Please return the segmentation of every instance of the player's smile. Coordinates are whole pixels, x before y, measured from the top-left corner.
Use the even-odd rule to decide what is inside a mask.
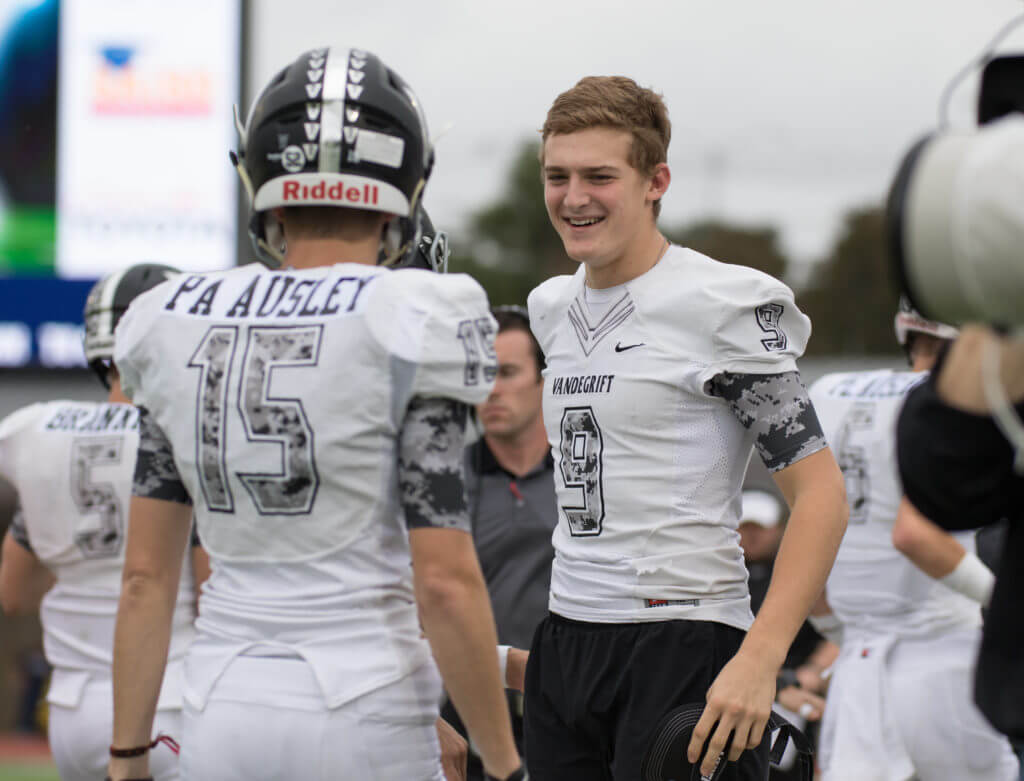
[[[604,221],[604,217],[581,218],[569,217],[565,217],[564,220],[570,224],[573,228],[583,230]]]

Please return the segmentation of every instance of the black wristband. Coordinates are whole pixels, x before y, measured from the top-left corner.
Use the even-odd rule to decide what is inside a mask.
[[[122,781],[154,781],[152,776],[141,778],[133,778],[125,779]],[[106,776],[104,781],[112,781],[110,776]]]

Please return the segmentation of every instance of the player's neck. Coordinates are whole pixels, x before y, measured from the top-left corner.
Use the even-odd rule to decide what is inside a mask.
[[[130,404],[131,400],[124,394],[118,376],[109,376],[110,387],[107,399],[108,403],[121,403]]]
[[[629,245],[620,257],[602,265],[586,265],[586,285],[595,290],[610,288],[626,283],[646,273],[660,261],[669,247],[669,242],[653,225],[651,230],[644,232],[638,240]]]
[[[286,265],[296,269],[304,269],[328,266],[344,262],[377,265],[380,249],[380,241],[377,236],[372,235],[357,241],[330,238],[320,239],[299,239],[289,242],[285,258]]]
[[[923,351],[914,354],[911,363],[911,370],[915,372],[931,371],[937,359],[937,352],[933,353],[927,353]]]
[[[542,418],[538,415],[532,424],[525,430],[512,437],[497,437],[485,434],[484,438],[492,454],[504,470],[518,477],[525,475],[537,466],[546,456],[549,446]]]

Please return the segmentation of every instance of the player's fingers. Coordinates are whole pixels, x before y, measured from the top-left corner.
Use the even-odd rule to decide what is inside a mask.
[[[706,753],[700,766],[702,776],[711,776],[718,765],[724,759],[723,755],[726,750],[733,728],[731,722],[727,722],[727,717],[722,717],[711,736]]]
[[[695,764],[699,758],[704,745],[711,733],[711,731],[717,719],[717,712],[716,714],[709,703],[705,708],[700,719],[698,721],[693,730],[687,752],[687,757],[690,764]]]
[[[736,761],[744,749],[756,749],[761,743],[763,739],[769,716],[758,715],[751,722],[744,742],[740,738],[741,733],[738,731],[729,757],[730,761]]]
[[[737,761],[740,757],[743,751],[749,746],[750,727],[745,722],[741,722],[734,730],[733,740],[729,748],[728,755],[728,761],[733,762]]]

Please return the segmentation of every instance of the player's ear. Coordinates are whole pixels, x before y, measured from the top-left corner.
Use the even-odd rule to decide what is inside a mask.
[[[671,174],[667,163],[658,163],[655,167],[654,171],[649,181],[648,189],[646,195],[646,200],[653,203],[661,199],[667,191],[671,181]]]

